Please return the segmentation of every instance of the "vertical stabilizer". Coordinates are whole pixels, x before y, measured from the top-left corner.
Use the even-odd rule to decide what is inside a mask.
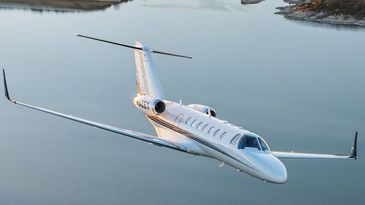
[[[135,61],[136,65],[137,85],[137,91],[139,95],[146,95],[154,97],[160,99],[164,99],[163,93],[157,73],[153,63],[151,55],[151,51],[150,49],[139,42],[136,42],[135,46],[141,48],[141,50],[137,49],[135,49]]]
[[[162,100],[164,99],[163,93],[158,76],[156,71],[152,60],[151,53],[176,57],[190,59],[193,57],[173,53],[156,50],[153,50],[144,45],[139,42],[136,42],[135,46],[127,44],[119,43],[98,38],[78,34],[77,36],[80,37],[93,40],[111,44],[133,49],[134,49],[135,53],[136,70],[137,80],[137,89],[138,95],[144,95]]]

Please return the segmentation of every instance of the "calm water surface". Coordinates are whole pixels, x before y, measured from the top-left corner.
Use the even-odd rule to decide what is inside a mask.
[[[289,150],[331,153],[348,153],[355,129],[359,131],[359,161],[326,160],[285,160],[290,180],[283,186],[265,183],[227,167],[220,169],[217,161],[187,155],[153,146],[120,136],[12,105],[3,98],[0,103],[0,204],[7,204],[211,204],[362,204],[365,199],[365,159],[362,155],[365,149],[365,65],[364,60],[365,30],[292,21],[273,14],[276,6],[284,5],[281,0],[267,1],[257,5],[242,6],[238,0],[191,0],[185,1],[169,0],[135,0],[106,10],[81,13],[34,12],[25,10],[0,10],[0,64],[6,67],[11,95],[17,99],[101,122],[150,133],[155,133],[141,113],[134,108],[131,102],[135,93],[135,77],[133,51],[126,49],[78,38],[73,34],[81,33],[127,43],[139,40],[156,49],[193,56],[193,61],[154,55],[166,97],[171,100],[183,99],[184,104],[197,103],[210,105],[217,110],[219,117],[263,135],[273,150]]]

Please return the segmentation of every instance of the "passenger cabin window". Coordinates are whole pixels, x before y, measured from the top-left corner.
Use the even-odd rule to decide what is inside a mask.
[[[257,148],[259,151],[260,149],[259,143],[257,137],[248,135],[243,135],[245,136],[241,138],[238,144],[238,149],[245,149],[243,148],[248,147]]]
[[[192,127],[194,127],[194,126],[197,121],[197,119],[194,119],[191,124]]]
[[[258,138],[262,149],[264,151],[270,150],[269,149],[266,143],[260,138]]]
[[[196,128],[199,129],[203,124],[203,122],[199,122]]]
[[[209,128],[208,133],[209,134],[210,134],[214,127],[215,126],[213,126]]]
[[[202,129],[203,133],[204,132],[206,128],[207,128],[209,124],[205,124]]]
[[[175,124],[178,125],[182,122],[184,115],[183,114],[179,114],[176,118],[175,120]]]
[[[236,134],[232,139],[230,142],[232,145],[236,145],[239,140],[241,136],[240,134]]]
[[[192,118],[191,117],[187,118],[187,119],[185,123],[188,124],[189,122]]]
[[[216,136],[220,131],[220,129],[218,129],[214,132],[213,136]]]
[[[224,138],[227,133],[228,132],[223,132],[220,137],[221,140]]]

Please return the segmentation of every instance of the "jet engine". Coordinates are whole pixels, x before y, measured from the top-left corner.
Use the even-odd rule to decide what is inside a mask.
[[[214,109],[210,107],[205,105],[195,104],[191,104],[187,106],[189,107],[200,112],[210,115],[214,117],[216,117],[216,113],[215,109]]]
[[[161,100],[159,99],[146,96],[138,96],[134,98],[133,102],[136,107],[143,112],[148,115],[152,115],[156,114],[158,115],[164,112],[166,107],[165,103]]]

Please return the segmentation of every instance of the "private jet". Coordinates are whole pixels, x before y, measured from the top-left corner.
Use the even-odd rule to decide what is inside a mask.
[[[272,151],[263,138],[257,134],[229,123],[218,118],[216,110],[209,106],[198,104],[185,105],[181,102],[173,102],[165,99],[155,67],[152,60],[152,53],[192,59],[188,56],[154,50],[139,42],[134,45],[123,44],[83,35],[78,35],[79,37],[130,48],[134,50],[136,68],[137,88],[137,94],[133,101],[136,108],[143,113],[154,128],[156,132],[156,136],[112,126],[96,122],[32,105],[12,99],[9,93],[5,72],[3,68],[3,76],[5,97],[11,102],[15,104],[87,125],[146,142],[151,144],[194,155],[202,156],[218,160],[221,167],[226,164],[234,168],[238,171],[243,172],[266,182],[281,184],[286,182],[288,178],[286,167],[279,159],[357,159],[357,139],[358,133],[356,130],[350,153],[342,155],[332,154],[322,154],[276,151]]]

